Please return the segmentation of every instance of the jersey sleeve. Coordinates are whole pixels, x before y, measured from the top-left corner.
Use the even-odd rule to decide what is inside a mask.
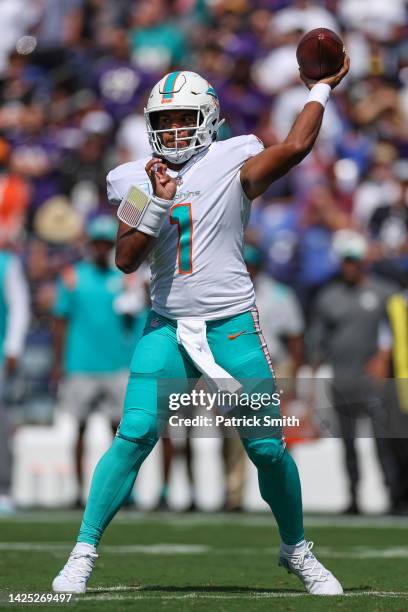
[[[254,156],[263,151],[265,147],[261,140],[253,134],[247,135],[246,153],[246,157],[244,161],[249,158]]]
[[[149,157],[133,162],[128,162],[117,167],[110,171],[107,176],[107,194],[109,202],[114,206],[118,206],[129,191],[132,186],[137,185],[146,192],[149,192],[149,180],[145,171],[145,165],[150,158]]]
[[[246,139],[242,143],[237,152],[234,171],[235,173],[235,180],[239,183],[243,197],[245,225],[246,226],[248,222],[250,213],[251,200],[247,196],[244,191],[240,179],[240,172],[242,167],[247,160],[252,157],[263,151],[265,147],[258,137],[252,134],[240,138]]]
[[[118,188],[112,175],[111,171],[107,176],[107,193],[108,199],[110,204],[117,206],[121,203],[123,197],[118,192]]]
[[[244,135],[217,142],[218,147],[218,155],[217,164],[228,173],[238,173],[247,159],[256,155],[264,150],[264,145],[255,135],[251,134],[249,135]]]

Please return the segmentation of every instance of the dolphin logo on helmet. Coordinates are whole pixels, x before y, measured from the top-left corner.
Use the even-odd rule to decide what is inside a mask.
[[[206,148],[216,139],[218,129],[225,120],[219,120],[220,107],[217,94],[212,86],[206,80],[196,73],[188,71],[175,71],[166,75],[153,87],[144,112],[148,137],[152,149],[155,154],[173,163],[183,163],[189,160],[193,155]],[[175,128],[157,129],[157,113],[168,110],[197,110],[197,118],[196,125]],[[174,132],[174,148],[165,147],[161,136],[163,132]],[[182,147],[178,146],[181,141],[188,141],[189,145]],[[179,135],[187,130],[190,135],[181,137]]]

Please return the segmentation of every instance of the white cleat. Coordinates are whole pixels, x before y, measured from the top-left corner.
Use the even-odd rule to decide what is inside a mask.
[[[83,543],[78,543],[73,549],[65,566],[55,578],[52,584],[53,591],[57,593],[72,593],[81,594],[86,592],[87,584],[92,572],[97,555],[95,547],[89,544]]]
[[[317,559],[311,551],[314,542],[308,542],[304,549],[301,553],[293,555],[288,555],[281,550],[279,556],[279,565],[285,567],[289,573],[295,574],[303,583],[308,593],[315,595],[323,595],[327,596],[342,595],[343,591],[342,587],[340,583],[331,572],[326,569]]]

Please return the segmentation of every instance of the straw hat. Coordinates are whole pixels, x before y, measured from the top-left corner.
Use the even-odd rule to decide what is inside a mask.
[[[37,212],[34,218],[34,228],[37,234],[40,238],[49,242],[60,244],[70,243],[80,237],[83,230],[83,220],[81,216],[70,204],[69,200],[65,196],[57,195],[45,201]]]

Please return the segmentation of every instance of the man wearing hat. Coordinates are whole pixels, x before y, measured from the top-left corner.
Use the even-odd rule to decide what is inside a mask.
[[[359,467],[355,444],[358,417],[368,417],[371,421],[378,456],[386,486],[390,488],[393,478],[393,464],[384,435],[387,425],[387,415],[380,394],[373,381],[374,366],[377,359],[379,330],[385,311],[387,299],[394,289],[382,280],[368,273],[366,264],[367,244],[365,237],[353,230],[340,230],[333,236],[333,250],[339,259],[340,271],[338,279],[322,289],[313,308],[313,319],[310,331],[312,360],[315,366],[324,362],[333,368],[332,399],[338,422],[339,434],[343,440],[345,466],[349,481],[350,503],[345,512],[349,514],[356,514],[360,512],[358,500]]]
[[[54,316],[54,338],[55,360],[53,376],[55,382],[59,384],[59,409],[69,412],[78,420],[79,430],[76,451],[76,464],[79,489],[78,503],[81,504],[83,445],[83,437],[88,416],[94,407],[102,410],[108,417],[115,432],[120,420],[121,408],[127,380],[127,371],[134,342],[133,330],[123,310],[123,298],[127,288],[124,275],[112,265],[111,256],[117,229],[117,220],[107,215],[102,215],[92,220],[87,229],[88,243],[88,258],[64,269],[58,282],[53,312]]]

